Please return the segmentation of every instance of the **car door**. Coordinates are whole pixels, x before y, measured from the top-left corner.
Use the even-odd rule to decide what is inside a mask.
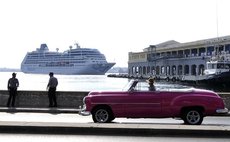
[[[159,92],[157,91],[132,91],[126,96],[124,102],[125,100],[124,106],[125,112],[128,118],[129,117],[150,117],[161,117],[161,96]]]

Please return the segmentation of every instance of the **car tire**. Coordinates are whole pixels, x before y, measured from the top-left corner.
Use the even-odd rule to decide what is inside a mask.
[[[94,122],[97,123],[107,123],[111,122],[114,118],[110,109],[106,107],[98,107],[94,109],[92,113],[92,117]]]
[[[183,119],[185,123],[185,124],[194,125],[200,125],[202,123],[203,119],[203,115],[201,111],[197,109],[190,109],[185,111],[184,111],[183,115]]]

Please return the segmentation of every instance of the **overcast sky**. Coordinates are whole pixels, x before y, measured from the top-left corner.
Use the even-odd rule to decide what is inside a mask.
[[[46,43],[51,51],[55,51],[59,47],[59,52],[63,52],[76,42],[82,47],[99,49],[106,56],[108,61],[117,62],[116,66],[124,67],[128,65],[128,52],[139,52],[150,45],[156,44],[170,40],[175,40],[179,42],[188,42],[202,39],[213,38],[213,37],[230,35],[230,20],[229,16],[230,10],[230,0],[0,0],[0,48],[1,52],[0,59],[0,67],[15,68],[20,68],[20,64],[27,52],[35,50],[40,47],[40,43]]]

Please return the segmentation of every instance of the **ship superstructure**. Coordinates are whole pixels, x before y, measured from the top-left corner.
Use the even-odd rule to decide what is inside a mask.
[[[82,48],[77,44],[75,44],[77,48],[73,48],[71,45],[69,50],[62,52],[58,52],[58,48],[56,51],[49,51],[47,44],[41,44],[40,49],[39,47],[36,51],[28,52],[25,57],[21,64],[21,71],[25,73],[31,73],[46,74],[50,72],[54,72],[56,74],[67,74],[88,75],[103,75],[116,63],[108,63],[105,58],[104,54],[100,53],[98,49],[86,48]]]

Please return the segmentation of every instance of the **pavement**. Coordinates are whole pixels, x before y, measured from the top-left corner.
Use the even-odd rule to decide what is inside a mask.
[[[29,121],[10,121],[2,120],[0,115],[0,133],[12,133],[35,134],[64,134],[69,135],[73,134],[82,135],[116,135],[123,136],[121,135],[130,136],[167,136],[196,137],[218,137],[216,138],[223,137],[230,137],[230,125],[198,125],[194,126],[190,125],[179,124],[144,123],[109,123],[105,124],[89,122],[88,123],[72,122],[50,122],[41,121],[37,122]],[[77,109],[71,109],[49,108],[0,108],[0,112],[5,112],[12,113],[23,112],[28,113],[26,112],[51,113],[77,113],[81,110]],[[230,115],[223,116],[221,117],[226,117],[230,116]]]
[[[21,112],[36,113],[79,113],[80,109],[68,108],[54,108],[56,107],[50,108],[30,108],[14,107],[0,107],[0,112],[4,112],[15,113]]]

